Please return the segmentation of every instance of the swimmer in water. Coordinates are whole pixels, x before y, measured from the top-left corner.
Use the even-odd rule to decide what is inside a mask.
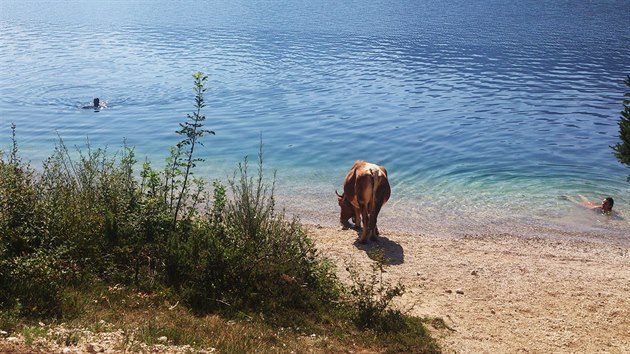
[[[87,105],[82,107],[85,109],[93,109],[97,110],[102,109],[107,107],[107,105],[105,101],[100,101],[100,99],[98,98],[94,98],[93,103],[93,105]]]
[[[607,197],[602,200],[601,204],[589,200],[582,195],[578,195],[582,201],[578,201],[571,197],[566,197],[566,199],[574,203],[586,208],[597,212],[603,214],[609,215],[612,213],[612,209],[614,205],[614,201],[612,197]]]

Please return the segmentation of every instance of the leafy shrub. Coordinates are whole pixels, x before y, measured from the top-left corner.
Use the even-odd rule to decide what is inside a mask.
[[[19,301],[15,301],[15,305],[11,308],[7,306],[0,307],[0,329],[7,331],[12,331],[16,329],[20,323],[23,315],[21,303]]]
[[[618,123],[619,129],[619,142],[612,147],[615,156],[620,163],[630,166],[630,91],[628,91],[624,93],[624,99],[622,103],[623,109]],[[625,85],[630,90],[630,76],[629,74],[624,81]],[[630,174],[627,179],[630,183]]]
[[[18,309],[24,314],[31,315],[35,314],[56,315],[60,297],[60,291],[70,277],[72,268],[68,266],[66,249],[57,245],[49,232],[45,215],[45,207],[40,198],[40,188],[34,172],[28,163],[23,163],[19,157],[15,135],[15,125],[12,126],[13,148],[7,159],[0,153],[0,308],[10,311]]]
[[[219,309],[230,312],[235,308],[270,313],[286,309],[312,309],[324,303],[331,298],[339,295],[333,267],[318,260],[314,245],[297,219],[287,220],[283,213],[276,213],[273,195],[273,182],[269,185],[264,181],[262,155],[261,151],[257,176],[251,177],[248,173],[247,159],[241,164],[233,179],[229,181],[232,199],[225,198],[225,188],[216,181],[214,185],[214,203],[208,219],[196,222],[185,240],[173,236],[168,247],[168,278],[178,286],[195,310],[203,312]]]
[[[67,269],[64,265],[63,258],[63,250],[58,249],[54,250],[40,249],[33,253],[21,256],[14,257],[3,263],[7,270],[6,276],[9,284],[6,289],[8,296],[16,296],[12,299],[7,299],[8,305],[16,305],[11,301],[20,301],[25,305],[23,309],[26,314],[33,315],[39,314],[48,315],[58,315],[61,292],[68,278]]]
[[[346,302],[346,306],[350,308],[350,317],[357,327],[373,334],[384,347],[384,353],[439,353],[440,349],[436,342],[431,338],[421,318],[409,316],[393,307],[392,303],[394,299],[404,294],[404,286],[400,283],[393,285],[382,278],[388,262],[384,255],[384,251],[380,248],[373,248],[368,253],[369,258],[374,261],[370,264],[371,272],[364,276],[356,265],[348,265],[347,269],[351,275],[352,282],[348,290],[349,297]]]
[[[13,124],[12,129],[13,136],[13,148],[7,159],[0,153],[0,234],[2,238],[2,246],[3,258],[16,256],[32,252],[42,245],[45,241],[45,237],[41,212],[41,206],[38,201],[37,183],[34,171],[29,164],[22,162],[18,154],[15,136],[15,127]]]
[[[370,250],[369,255],[373,261],[371,265],[371,272],[367,278],[361,275],[356,266],[350,266],[347,268],[351,275],[352,283],[349,289],[349,293],[354,306],[355,313],[354,318],[355,324],[361,328],[368,328],[386,331],[398,331],[404,329],[406,325],[404,314],[399,310],[395,309],[391,306],[394,299],[404,294],[404,286],[400,283],[393,285],[383,279],[384,270],[387,261],[385,258],[383,250],[379,248],[374,248]]]

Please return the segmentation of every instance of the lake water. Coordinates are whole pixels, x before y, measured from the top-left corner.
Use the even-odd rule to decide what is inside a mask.
[[[159,165],[178,138],[174,130],[193,108],[192,73],[202,71],[209,75],[206,110],[207,126],[217,134],[206,138],[199,156],[207,160],[196,173],[223,180],[247,154],[254,168],[261,135],[263,139],[267,171],[277,170],[277,195],[281,204],[307,222],[336,226],[339,216],[334,191],[341,188],[344,175],[356,159],[365,159],[388,167],[393,193],[379,220],[382,229],[445,235],[492,233],[597,239],[630,244],[630,185],[625,180],[630,171],[616,161],[609,146],[616,143],[626,75],[630,74],[630,1],[440,1],[418,0],[358,1],[313,0],[123,1],[51,1],[0,0],[0,147],[9,148],[11,122],[16,122],[21,153],[37,165],[51,153],[58,133],[69,146],[89,144],[115,151],[125,141]],[[613,195],[620,218],[611,219],[585,211],[560,197],[582,194],[595,201]],[[110,106],[99,112],[79,108],[98,96]]]

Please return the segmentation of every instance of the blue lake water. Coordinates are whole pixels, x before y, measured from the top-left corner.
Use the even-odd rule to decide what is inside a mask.
[[[630,171],[616,161],[609,146],[616,143],[626,75],[630,74],[630,1],[431,1],[427,0],[353,1],[316,0],[304,1],[241,0],[195,1],[34,1],[0,0],[0,147],[9,148],[11,122],[17,123],[19,148],[36,166],[51,153],[59,133],[68,146],[90,144],[116,151],[124,139],[142,155],[159,165],[179,138],[174,131],[193,109],[192,72],[202,71],[209,75],[206,113],[207,127],[215,131],[198,154],[207,160],[196,173],[223,180],[247,154],[254,165],[262,135],[267,169],[276,171],[279,203],[308,222],[335,225],[339,220],[334,190],[340,189],[344,175],[356,159],[365,159],[388,167],[393,193],[379,220],[382,229],[448,235],[503,233],[556,237],[594,238],[614,242],[630,243],[630,185],[625,180]],[[619,218],[612,219],[589,213],[561,198],[581,194],[593,200],[613,195]],[[80,108],[98,96],[110,105],[99,113]]]

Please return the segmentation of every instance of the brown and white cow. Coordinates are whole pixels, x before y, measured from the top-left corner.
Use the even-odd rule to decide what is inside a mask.
[[[363,226],[360,237],[360,242],[365,243],[368,239],[372,239],[376,240],[376,236],[379,234],[377,226],[377,218],[382,206],[388,201],[391,191],[387,176],[387,172],[385,168],[362,160],[357,160],[345,177],[343,194],[340,195],[336,192],[341,210],[340,217],[340,221],[344,228],[349,228],[350,226],[348,219],[354,217],[356,227]]]

